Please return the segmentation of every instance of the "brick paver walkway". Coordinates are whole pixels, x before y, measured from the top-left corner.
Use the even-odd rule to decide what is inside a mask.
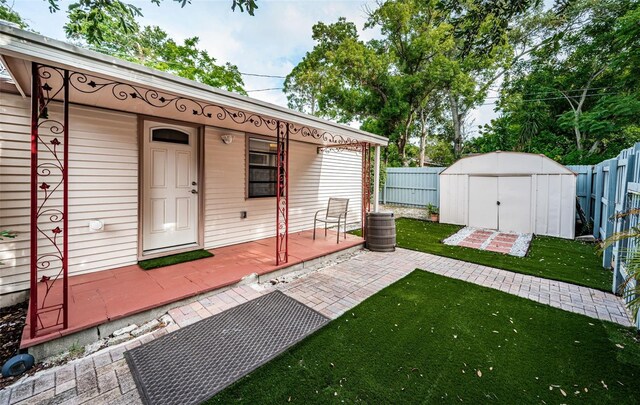
[[[277,284],[263,289],[244,286],[233,288],[191,304],[168,311],[175,322],[163,328],[129,342],[103,350],[97,353],[56,368],[42,371],[0,391],[0,405],[15,404],[74,404],[91,403],[91,405],[141,403],[140,399],[129,369],[123,357],[125,351],[163,335],[252,299],[275,288],[279,289],[331,318],[335,318],[373,294],[408,274],[416,268],[496,289],[569,311],[629,326],[631,322],[621,299],[611,294],[562,282],[548,280],[404,249],[399,249],[394,253],[364,252],[350,259],[285,283]]]

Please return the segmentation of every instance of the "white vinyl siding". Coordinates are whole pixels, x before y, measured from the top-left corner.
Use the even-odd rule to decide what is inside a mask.
[[[138,162],[137,117],[133,115],[91,108],[73,106],[70,111],[69,216],[69,274],[78,274],[112,268],[137,263],[138,195]],[[16,231],[19,237],[0,242],[0,261],[5,262],[0,267],[0,294],[26,289],[29,281],[30,161],[29,145],[30,133],[30,100],[4,93],[0,99],[0,228]],[[92,219],[102,219],[106,225],[103,232],[90,232],[88,222]],[[52,105],[49,112],[52,118],[60,112],[60,105]]]
[[[212,248],[255,240],[274,236],[276,227],[276,198],[246,199],[246,137],[240,133],[235,133],[233,143],[226,145],[221,140],[219,135],[229,133],[208,126],[205,131],[205,185],[204,232],[205,248]],[[313,216],[316,211],[325,208],[329,197],[344,197],[350,199],[349,204],[348,222],[359,225],[361,208],[361,155],[351,152],[318,153],[316,145],[290,141],[289,162],[289,232],[295,232],[313,228]],[[247,219],[241,219],[241,211],[247,211]]]
[[[70,113],[69,218],[70,233],[69,254],[70,274],[74,275],[126,266],[137,263],[138,245],[138,120],[136,115],[95,108],[72,106]],[[207,127],[205,132],[204,207],[201,218],[204,224],[204,244],[207,249],[275,236],[276,198],[246,199],[246,156],[245,135],[237,132],[231,145],[223,145],[219,135],[230,132]],[[0,241],[0,295],[29,288],[30,152],[30,100],[4,93],[0,99],[0,229],[16,230],[18,238]],[[317,153],[317,145],[290,141],[289,230],[295,232],[312,228],[314,211],[326,208],[329,197],[345,197],[350,199],[348,223],[360,226],[361,198],[361,155],[351,152]],[[104,220],[105,228],[100,232],[90,232],[88,224],[91,219]],[[52,118],[60,112],[60,105],[52,105],[49,110]],[[248,218],[240,219],[240,211],[247,211]]]

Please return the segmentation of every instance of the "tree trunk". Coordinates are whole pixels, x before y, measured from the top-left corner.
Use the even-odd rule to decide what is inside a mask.
[[[424,168],[425,159],[426,139],[427,135],[426,122],[426,116],[423,108],[420,112],[420,121],[421,125],[419,153],[419,166]]]
[[[399,156],[401,160],[403,166],[406,166],[406,160],[405,162],[406,156],[406,145],[407,141],[405,137],[400,137],[397,142]]]
[[[579,120],[581,111],[575,109],[574,114],[574,131],[576,139],[576,146],[578,151],[582,151],[583,150],[582,145],[582,136],[581,132],[579,128]]]
[[[454,154],[455,158],[459,158],[461,154],[462,150],[462,142],[461,123],[459,109],[458,101],[449,90],[448,95],[450,106],[453,123],[454,137]]]

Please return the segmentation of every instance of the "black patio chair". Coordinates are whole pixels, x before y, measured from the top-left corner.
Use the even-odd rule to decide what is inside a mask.
[[[345,240],[346,238],[346,223],[349,199],[345,198],[329,198],[327,209],[319,210],[315,213],[314,220],[314,225],[313,238],[315,241],[316,235],[316,222],[323,222],[325,225],[325,238],[327,235],[327,230],[328,224],[337,224],[337,243],[339,243],[340,227],[341,222],[344,222],[344,226],[343,230]],[[324,217],[317,217],[321,212],[325,212]]]

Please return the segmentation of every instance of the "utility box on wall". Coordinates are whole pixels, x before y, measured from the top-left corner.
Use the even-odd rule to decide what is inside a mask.
[[[573,239],[575,235],[576,195],[576,175],[564,166],[543,155],[512,152],[495,152],[463,158],[440,173],[440,222],[463,225],[479,228],[494,229],[506,232],[531,233]]]

